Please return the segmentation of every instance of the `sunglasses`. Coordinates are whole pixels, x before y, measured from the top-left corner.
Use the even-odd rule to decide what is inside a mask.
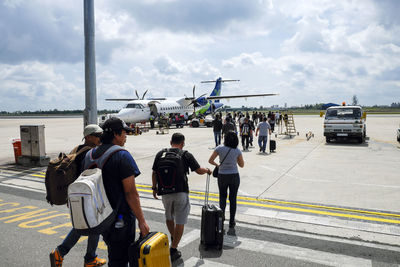
[[[100,138],[102,135],[101,133],[96,133],[92,134],[89,135]]]

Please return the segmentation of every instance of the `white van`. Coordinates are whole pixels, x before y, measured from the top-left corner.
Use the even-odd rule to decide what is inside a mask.
[[[326,142],[329,143],[332,139],[345,138],[357,138],[360,143],[364,143],[366,136],[366,123],[365,125],[366,116],[361,107],[359,106],[334,106],[327,109],[326,111],[324,123],[324,135],[326,138]]]

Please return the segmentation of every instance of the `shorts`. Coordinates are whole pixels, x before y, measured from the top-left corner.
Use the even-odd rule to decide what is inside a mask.
[[[171,221],[175,221],[175,224],[178,224],[183,225],[187,223],[187,220],[190,210],[189,194],[185,192],[180,192],[178,193],[177,193],[162,195],[162,201],[165,209],[165,213],[166,219]]]

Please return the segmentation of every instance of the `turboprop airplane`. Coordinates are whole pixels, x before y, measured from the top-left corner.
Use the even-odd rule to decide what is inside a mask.
[[[127,123],[132,123],[145,122],[149,121],[151,115],[156,117],[160,114],[178,114],[186,116],[191,115],[194,113],[197,115],[201,114],[206,115],[214,112],[221,108],[224,105],[218,101],[224,99],[237,98],[258,97],[278,95],[273,93],[265,94],[241,95],[221,96],[221,84],[224,82],[240,81],[238,80],[223,80],[221,77],[214,81],[204,81],[201,83],[206,83],[215,82],[215,86],[209,97],[204,94],[199,97],[195,97],[195,85],[193,88],[193,96],[191,97],[184,96],[184,97],[153,98],[143,99],[147,92],[147,90],[140,99],[137,91],[135,91],[137,98],[133,99],[132,98],[106,99],[108,101],[129,101],[115,116],[123,120]]]

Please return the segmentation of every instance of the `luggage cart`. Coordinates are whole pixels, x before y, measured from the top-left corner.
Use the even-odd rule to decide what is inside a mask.
[[[160,130],[156,131],[156,134],[168,134],[169,132],[169,126],[168,119],[166,118],[160,118],[158,121],[158,125],[159,129]]]

